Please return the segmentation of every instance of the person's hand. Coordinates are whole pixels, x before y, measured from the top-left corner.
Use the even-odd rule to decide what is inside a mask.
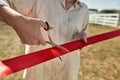
[[[46,22],[45,24],[42,20],[28,17],[26,17],[12,9],[7,6],[1,5],[0,6],[0,20],[4,22],[13,27],[13,28],[16,32],[20,38],[22,43],[24,44],[33,45],[38,45],[42,44],[43,45],[45,44],[45,40],[43,38],[44,34],[43,33],[43,37],[40,30],[41,26],[42,28],[46,28],[46,29],[48,28],[46,24]],[[52,29],[51,25],[50,27],[49,25],[49,29]]]
[[[47,28],[46,22],[45,24],[42,20],[39,19],[31,18],[23,16],[20,20],[19,18],[16,25],[13,25],[13,27],[18,35],[19,35],[20,38],[22,43],[24,44],[33,45],[41,45],[39,44],[45,45],[45,41],[43,37],[45,35],[43,34],[42,36],[40,29],[40,27],[45,28]],[[51,29],[54,27],[50,26],[50,30]]]
[[[87,34],[84,32],[77,32],[74,36],[74,38],[72,39],[77,40],[83,40],[86,44],[87,42]]]

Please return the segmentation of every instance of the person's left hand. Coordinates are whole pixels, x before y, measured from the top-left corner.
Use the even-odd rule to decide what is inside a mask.
[[[86,44],[87,42],[87,34],[84,32],[77,32],[74,36],[74,38],[72,39],[77,40],[83,40]]]

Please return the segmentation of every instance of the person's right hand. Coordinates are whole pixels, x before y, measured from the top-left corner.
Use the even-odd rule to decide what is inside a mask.
[[[45,35],[43,34],[42,36],[40,29],[40,27],[44,28],[48,28],[47,27],[46,23],[39,19],[31,18],[23,16],[21,19],[18,19],[17,25],[13,25],[13,27],[18,35],[19,35],[20,38],[22,43],[24,44],[33,45],[41,45],[39,44],[45,45],[45,41],[43,37]],[[54,27],[50,26],[48,27],[51,29]]]
[[[43,38],[44,34],[43,33],[43,37],[40,30],[40,27],[48,29],[47,28],[47,24],[42,21],[42,20],[34,18],[32,18],[24,16],[23,15],[8,7],[9,6],[0,5],[0,20],[4,22],[13,27],[13,28],[16,32],[21,40],[21,41],[23,44],[34,45],[38,45],[42,44],[43,45],[45,44],[45,40]],[[49,29],[52,29],[51,25],[50,27],[49,25]]]

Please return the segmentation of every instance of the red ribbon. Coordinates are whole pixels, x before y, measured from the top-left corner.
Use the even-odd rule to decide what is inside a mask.
[[[67,52],[64,52],[59,49],[55,48],[57,47],[53,47],[51,48],[45,49],[40,51],[34,52],[30,54],[24,55],[9,59],[1,61],[0,62],[0,78],[3,77],[4,77],[10,74],[17,72],[26,68],[28,68],[35,65],[39,64],[54,58],[58,57],[62,55],[67,54]],[[85,43],[81,40],[74,41],[64,44],[60,45],[62,46],[69,50],[69,51],[73,51],[84,47],[88,45],[103,41],[114,37],[120,36],[120,30],[115,30],[117,31],[112,31],[107,33],[96,35],[88,38],[88,42],[86,43]]]

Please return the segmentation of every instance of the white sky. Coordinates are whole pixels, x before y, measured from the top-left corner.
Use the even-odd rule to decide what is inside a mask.
[[[120,11],[120,0],[79,0],[82,2],[86,3],[89,8],[94,8],[99,10],[106,9],[119,9]]]

